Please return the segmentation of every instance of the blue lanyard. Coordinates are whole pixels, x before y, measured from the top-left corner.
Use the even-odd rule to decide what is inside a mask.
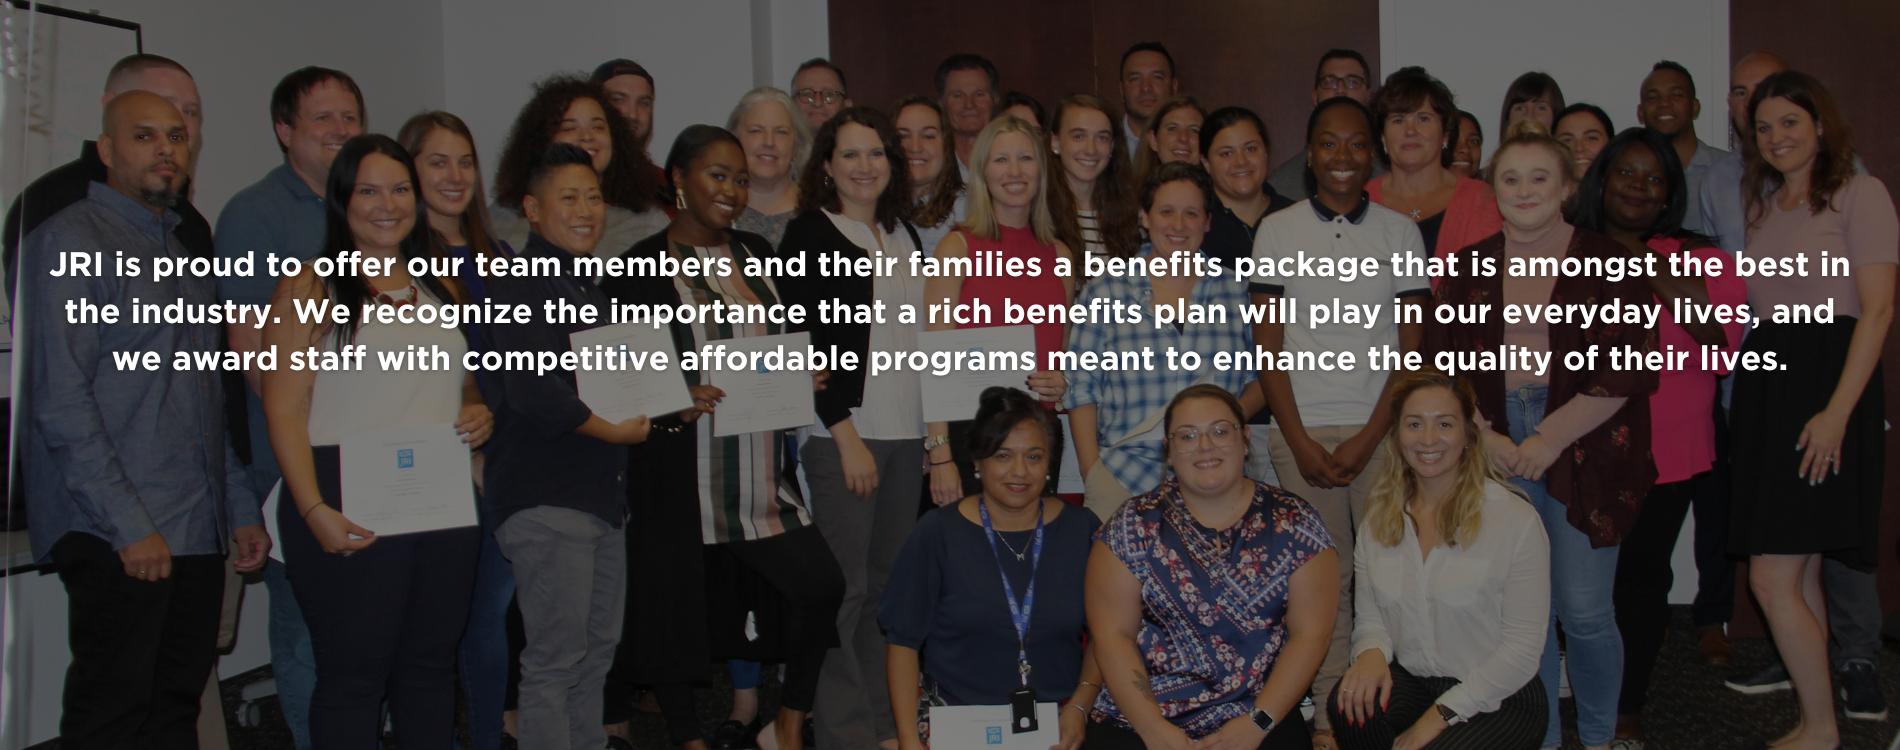
[[[1012,620],[1019,642],[1018,668],[1022,683],[1026,687],[1030,668],[1026,652],[1026,636],[1033,607],[1035,592],[1035,575],[1039,565],[1044,536],[1043,514],[1040,507],[1042,501],[1038,498],[1037,523],[1032,543],[1031,562],[1031,578],[1020,606],[1002,561],[1001,553],[997,548],[997,538],[983,497],[979,495],[979,513],[985,533],[997,561],[1005,596],[1010,608]]]

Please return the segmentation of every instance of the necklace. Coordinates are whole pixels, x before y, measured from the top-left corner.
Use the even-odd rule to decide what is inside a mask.
[[[1410,213],[1411,218],[1416,222],[1421,221],[1421,211],[1418,209],[1413,209]]]
[[[996,537],[1002,541],[1006,549],[1019,561],[1024,561],[1029,550],[1028,545],[1026,545],[1023,551],[1019,552],[1008,543],[1007,539],[1002,536],[999,532]]]

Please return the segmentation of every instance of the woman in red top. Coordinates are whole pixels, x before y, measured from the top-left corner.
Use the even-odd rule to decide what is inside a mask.
[[[980,300],[989,310],[986,322],[963,324],[934,320],[927,323],[926,331],[1004,325],[1003,299],[1028,307],[1070,304],[1075,296],[1075,274],[1057,275],[1058,258],[1071,266],[1076,260],[1070,248],[1058,239],[1048,203],[1052,158],[1036,127],[1011,115],[992,120],[978,135],[971,154],[972,176],[968,189],[967,219],[937,245],[933,256],[939,260],[983,257],[995,258],[994,269],[1015,258],[1034,265],[1040,272],[1020,275],[967,275],[951,272],[929,277],[924,297],[935,305],[948,298],[970,306]],[[940,506],[980,491],[970,457],[953,453],[952,446],[960,448],[965,441],[951,430],[953,423],[935,422],[928,424],[927,449],[932,499]],[[1036,363],[1046,367],[1051,353],[1065,350],[1065,324],[1055,321],[1035,324]],[[1061,372],[1040,369],[1030,375],[1025,384],[1046,403],[1058,402],[1067,388]],[[956,423],[967,428],[968,420]]]
[[[1366,184],[1370,200],[1408,216],[1418,225],[1429,252],[1440,258],[1500,232],[1502,221],[1492,189],[1481,181],[1457,175],[1450,169],[1460,134],[1460,116],[1448,87],[1420,67],[1405,67],[1388,78],[1371,105],[1382,130],[1379,155],[1393,171]]]
[[[1655,254],[1660,275],[1647,278],[1657,304],[1663,305],[1657,332],[1663,352],[1690,353],[1681,368],[1660,372],[1658,390],[1650,396],[1652,448],[1659,475],[1618,555],[1613,600],[1625,653],[1616,736],[1640,741],[1643,737],[1641,717],[1651,674],[1668,628],[1668,593],[1672,585],[1671,556],[1692,500],[1711,479],[1716,456],[1715,408],[1718,378],[1728,372],[1719,359],[1700,355],[1703,345],[1733,353],[1740,344],[1746,323],[1736,318],[1730,322],[1679,320],[1672,313],[1677,304],[1738,306],[1746,302],[1747,287],[1724,253],[1706,237],[1681,227],[1689,198],[1681,161],[1666,137],[1651,128],[1630,128],[1591,151],[1596,163],[1585,173],[1575,205],[1575,226],[1599,232],[1623,243],[1635,257]],[[1703,264],[1720,263],[1721,272],[1671,274],[1670,259],[1679,257]]]

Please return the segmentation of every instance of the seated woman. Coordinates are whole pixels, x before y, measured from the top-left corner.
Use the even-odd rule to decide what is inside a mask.
[[[901,750],[920,750],[929,739],[929,706],[1007,704],[1010,691],[1022,683],[1034,688],[1037,701],[1067,701],[1061,715],[1060,746],[1068,750],[1080,745],[1088,711],[1100,690],[1101,676],[1083,642],[1085,632],[1084,583],[1093,537],[1101,523],[1093,515],[1056,499],[1054,477],[1062,448],[1060,421],[1033,396],[1019,389],[994,387],[984,391],[969,439],[983,491],[931,512],[920,519],[899,553],[878,616],[886,632],[889,693]],[[1026,639],[1016,631],[1004,595],[1027,605],[1032,584],[1038,594],[1026,614]],[[1019,660],[1033,667],[1024,683],[1018,670]]]
[[[1352,641],[1354,660],[1327,704],[1343,750],[1442,748],[1536,748],[1543,738],[1547,712],[1542,683],[1536,677],[1543,650],[1550,593],[1548,540],[1537,512],[1491,462],[1477,417],[1477,396],[1469,381],[1426,370],[1407,374],[1395,384],[1388,449],[1403,460],[1386,462],[1371,499],[1355,553],[1356,611]]]
[[[1091,750],[1151,748],[1185,749],[1212,739],[1217,747],[1308,748],[1312,742],[1298,707],[1328,650],[1339,593],[1338,555],[1317,511],[1295,496],[1243,476],[1248,451],[1243,409],[1233,395],[1209,383],[1186,388],[1171,401],[1165,413],[1166,459],[1175,475],[1155,491],[1128,500],[1106,524],[1092,553],[1087,582],[1088,622],[1107,691],[1097,698],[1086,735]]]

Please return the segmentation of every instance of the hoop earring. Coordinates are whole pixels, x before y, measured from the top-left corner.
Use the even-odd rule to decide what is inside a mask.
[[[676,208],[681,211],[684,211],[688,209],[687,203],[682,190],[676,188]]]

